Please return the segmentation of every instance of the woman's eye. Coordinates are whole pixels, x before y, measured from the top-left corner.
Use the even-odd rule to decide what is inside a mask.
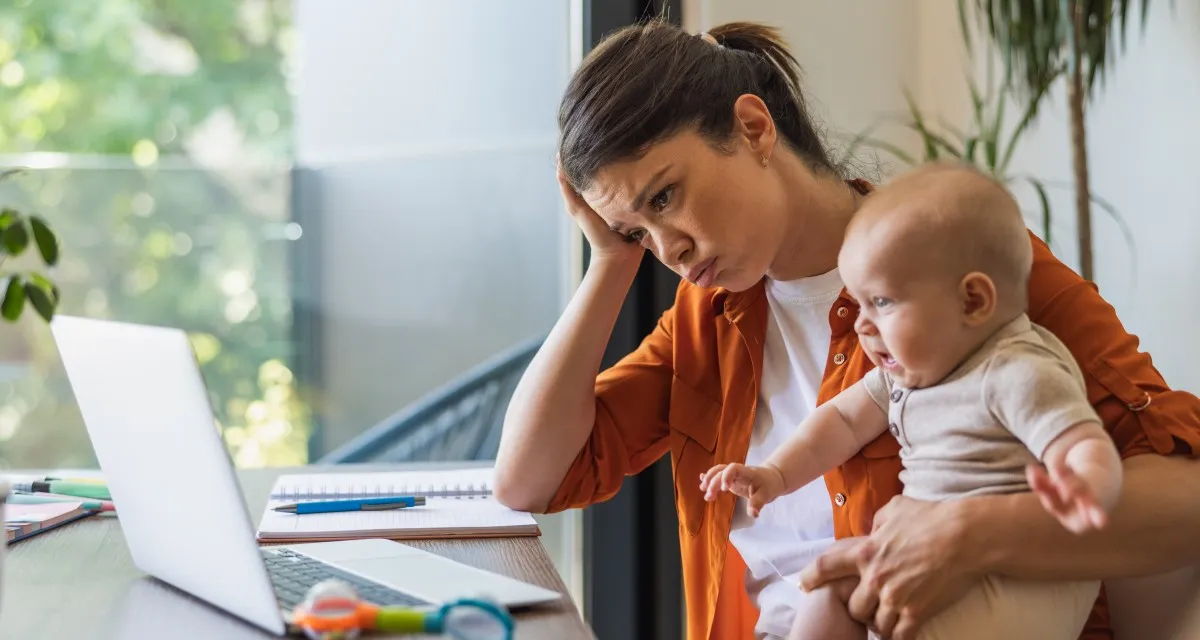
[[[658,212],[662,211],[670,204],[671,198],[674,188],[673,186],[669,186],[656,193],[650,200],[650,204],[652,209]]]
[[[626,241],[630,243],[640,243],[645,238],[646,232],[643,230],[640,229],[629,232],[625,236]]]

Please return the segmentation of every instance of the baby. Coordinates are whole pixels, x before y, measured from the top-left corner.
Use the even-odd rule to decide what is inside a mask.
[[[896,180],[870,196],[848,226],[838,265],[844,284],[861,307],[855,326],[862,349],[876,366],[865,378],[815,410],[761,466],[716,465],[703,476],[700,487],[711,501],[723,490],[742,496],[752,517],[778,497],[800,488],[844,462],[887,429],[900,443],[904,496],[931,501],[1034,490],[1045,508],[1073,533],[1103,527],[1121,489],[1122,471],[1119,455],[1086,397],[1084,378],[1071,354],[1055,336],[1031,322],[1025,311],[1033,251],[1017,205],[1005,188],[968,167],[941,164],[922,167]],[[924,625],[923,638],[1077,638],[1097,595],[1099,582],[1038,582],[989,575],[960,601]],[[828,607],[798,615],[790,637],[800,639],[866,638],[866,628],[851,620],[844,604],[827,594]]]

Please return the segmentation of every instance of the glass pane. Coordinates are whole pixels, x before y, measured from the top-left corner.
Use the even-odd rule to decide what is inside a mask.
[[[0,163],[27,170],[0,184],[0,205],[45,217],[62,238],[62,263],[48,273],[61,289],[60,313],[181,327],[190,334],[228,449],[240,467],[287,466],[327,460],[384,461],[492,458],[506,398],[526,361],[562,309],[566,287],[566,224],[553,176],[557,104],[569,73],[568,3],[445,3],[219,0],[143,3],[126,0],[16,2],[0,4]],[[0,325],[0,467],[88,467],[96,464],[46,324],[27,310],[19,322]],[[29,254],[4,262],[4,270],[41,268]]]

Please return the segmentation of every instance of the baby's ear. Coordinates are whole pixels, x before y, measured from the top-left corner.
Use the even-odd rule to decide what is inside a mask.
[[[997,291],[993,280],[987,275],[981,272],[970,272],[960,281],[959,292],[964,321],[970,326],[978,326],[987,322],[996,311],[997,303]]]

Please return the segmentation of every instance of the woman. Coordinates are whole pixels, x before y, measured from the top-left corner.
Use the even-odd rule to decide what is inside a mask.
[[[592,245],[591,265],[575,296],[522,379],[510,406],[497,463],[497,496],[511,507],[541,512],[585,506],[612,497],[623,481],[670,451],[675,471],[689,639],[783,635],[804,595],[794,584],[843,586],[842,577],[863,576],[850,599],[851,614],[885,634],[905,639],[983,573],[1069,579],[1154,573],[1200,561],[1193,534],[1200,529],[1200,467],[1190,459],[1200,452],[1200,399],[1169,388],[1099,294],[1033,238],[1035,261],[1030,288],[1030,316],[1064,340],[1088,377],[1088,394],[1125,459],[1125,490],[1107,529],[1073,537],[1045,512],[1031,493],[934,504],[900,498],[898,444],[889,433],[866,446],[856,457],[750,523],[731,495],[706,504],[699,489],[699,475],[717,462],[762,460],[811,409],[861,378],[870,366],[852,330],[858,306],[842,290],[835,264],[845,226],[871,185],[839,175],[806,111],[795,62],[771,28],[731,23],[698,37],[656,21],[616,32],[592,52],[573,78],[561,104],[560,184],[570,212]],[[644,248],[683,277],[674,305],[636,351],[599,375],[600,359]],[[1109,637],[1102,597],[1084,637]]]

